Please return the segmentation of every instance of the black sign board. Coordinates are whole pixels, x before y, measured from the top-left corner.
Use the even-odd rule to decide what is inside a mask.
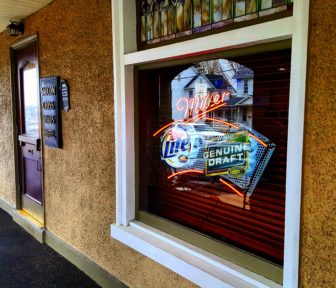
[[[66,81],[67,80],[61,79],[60,81],[60,85],[62,101],[62,107],[63,111],[68,112],[70,110],[69,95],[69,90],[68,85]]]
[[[42,117],[44,129],[44,141],[45,145],[53,147],[60,148],[61,146],[61,132],[59,96],[60,86],[60,81],[59,77],[49,77],[47,78],[41,78],[40,83],[40,90],[42,105],[42,109],[43,113]]]

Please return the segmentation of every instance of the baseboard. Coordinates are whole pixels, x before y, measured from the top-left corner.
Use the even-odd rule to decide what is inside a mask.
[[[72,247],[64,241],[46,229],[44,239],[45,243],[76,266],[85,273],[97,283],[101,286],[105,288],[109,288],[114,287],[119,288],[123,288],[128,287],[120,281],[105,270],[93,261],[83,254]]]
[[[13,215],[13,211],[15,208],[10,204],[4,200],[0,198],[0,208],[12,216]]]
[[[12,215],[13,221],[17,223],[19,225],[36,239],[41,243],[44,243],[44,237],[45,229],[39,225],[36,225],[35,223],[22,213],[20,213],[20,210],[12,209]]]
[[[12,216],[14,222],[15,222],[35,238],[41,243],[43,243],[44,239],[44,228],[38,225],[36,225],[35,221],[31,221],[24,213],[20,213],[20,211],[15,209],[15,207],[14,207],[6,201],[0,198],[0,208]]]

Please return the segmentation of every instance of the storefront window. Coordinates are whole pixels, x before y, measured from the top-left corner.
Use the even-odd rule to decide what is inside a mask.
[[[181,37],[214,29],[221,28],[240,22],[254,19],[286,11],[291,11],[293,0],[143,0],[139,1],[138,10],[139,18],[141,23],[139,32],[140,36],[140,46],[144,46]]]
[[[222,58],[163,68],[138,71],[138,124],[139,210],[173,222],[277,263],[283,264],[284,231],[285,189],[290,63],[290,49],[228,59]]]

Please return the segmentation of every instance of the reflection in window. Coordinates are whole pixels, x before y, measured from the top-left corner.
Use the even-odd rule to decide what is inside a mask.
[[[261,158],[255,155],[271,155],[273,151],[272,144],[266,137],[259,135],[260,144],[251,135],[257,134],[252,130],[253,100],[253,90],[254,72],[250,69],[235,62],[223,59],[216,60],[200,62],[193,66],[179,73],[171,82],[172,106],[172,118],[175,124],[162,132],[162,137],[176,138],[179,133],[185,130],[185,143],[179,147],[181,151],[183,145],[190,145],[182,155],[183,163],[175,163],[182,160],[175,159],[173,149],[170,145],[171,141],[162,142],[162,149],[166,149],[161,156],[168,166],[173,168],[172,174],[177,173],[184,174],[185,171],[196,171],[208,176],[211,181],[218,181],[222,183],[228,181],[234,182],[237,187],[228,192],[220,193],[220,201],[248,210],[250,205],[246,205],[244,195],[251,195],[253,191],[252,179],[260,177],[260,173],[256,173],[256,169],[264,170],[266,163],[260,164]],[[202,186],[207,179],[202,178],[198,184]],[[264,143],[269,146],[266,150],[261,143]],[[252,143],[251,147],[246,147]]]
[[[23,78],[23,86],[24,108],[24,133],[34,135],[38,135],[38,123],[39,107],[38,88],[37,69],[35,64],[29,62],[25,66],[22,72]]]
[[[139,122],[138,138],[139,152],[139,209],[164,218],[207,235],[253,252],[277,263],[282,263],[283,251],[287,128],[290,60],[290,50],[283,50],[234,59],[221,59],[199,62],[192,65],[175,65],[165,68],[139,71],[139,96],[138,100]]]
[[[233,123],[241,123],[252,128],[253,82],[254,75],[252,70],[232,61],[222,59],[218,60],[201,62],[196,65],[185,70],[178,74],[171,83],[172,95],[172,115],[174,120],[183,119],[190,119],[196,116],[206,107],[212,105],[211,101],[216,102],[219,98],[225,106],[206,113],[200,119],[205,119],[210,116],[215,117],[219,116],[224,120]],[[243,114],[249,115],[248,120],[243,121]],[[189,94],[189,99],[183,96]]]
[[[293,0],[199,0],[141,0],[139,5],[140,23],[141,45],[147,45],[188,35],[226,26],[238,22],[249,20],[284,11],[290,10]]]

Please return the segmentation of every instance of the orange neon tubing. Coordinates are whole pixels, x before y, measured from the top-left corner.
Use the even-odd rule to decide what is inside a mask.
[[[174,121],[164,126],[158,130],[153,134],[153,138],[154,137],[166,128],[178,122],[182,122],[182,120],[176,120],[178,121]]]
[[[251,133],[249,133],[250,136],[262,145],[262,146],[267,147],[267,144],[266,143],[262,141],[254,135]]]
[[[208,120],[216,122],[222,123],[228,126],[235,127],[233,128],[239,129],[239,126],[237,126],[233,124],[226,122],[225,121],[214,118],[207,118],[204,120]]]
[[[239,127],[235,125],[218,119],[212,118],[206,118],[206,120],[208,120],[216,122],[222,123],[229,126],[233,127],[237,129],[239,129]],[[262,146],[267,147],[267,144],[266,143],[262,141],[253,134],[251,133],[249,133],[249,137],[250,136],[262,145]]]
[[[174,173],[167,177],[167,179],[170,179],[175,176],[188,173],[194,173],[203,174],[203,171],[201,170],[192,169],[188,170],[185,170]]]
[[[207,110],[199,115],[195,116],[192,118],[186,121],[183,121],[182,119],[174,121],[162,127],[153,134],[153,138],[154,137],[164,130],[166,128],[178,122],[187,123],[194,120],[195,119],[204,115],[209,112],[219,108],[226,105],[227,104],[222,104]]]
[[[190,119],[184,122],[185,123],[187,123],[194,120],[195,119],[197,119],[196,123],[200,118],[201,117],[205,115],[205,114],[209,112],[217,109],[226,105],[225,103],[220,105],[219,105],[212,108],[198,115],[197,115]]]
[[[240,196],[244,196],[241,192],[236,189],[231,185],[225,181],[221,179],[220,178],[220,182],[221,182],[230,188],[236,193]]]

